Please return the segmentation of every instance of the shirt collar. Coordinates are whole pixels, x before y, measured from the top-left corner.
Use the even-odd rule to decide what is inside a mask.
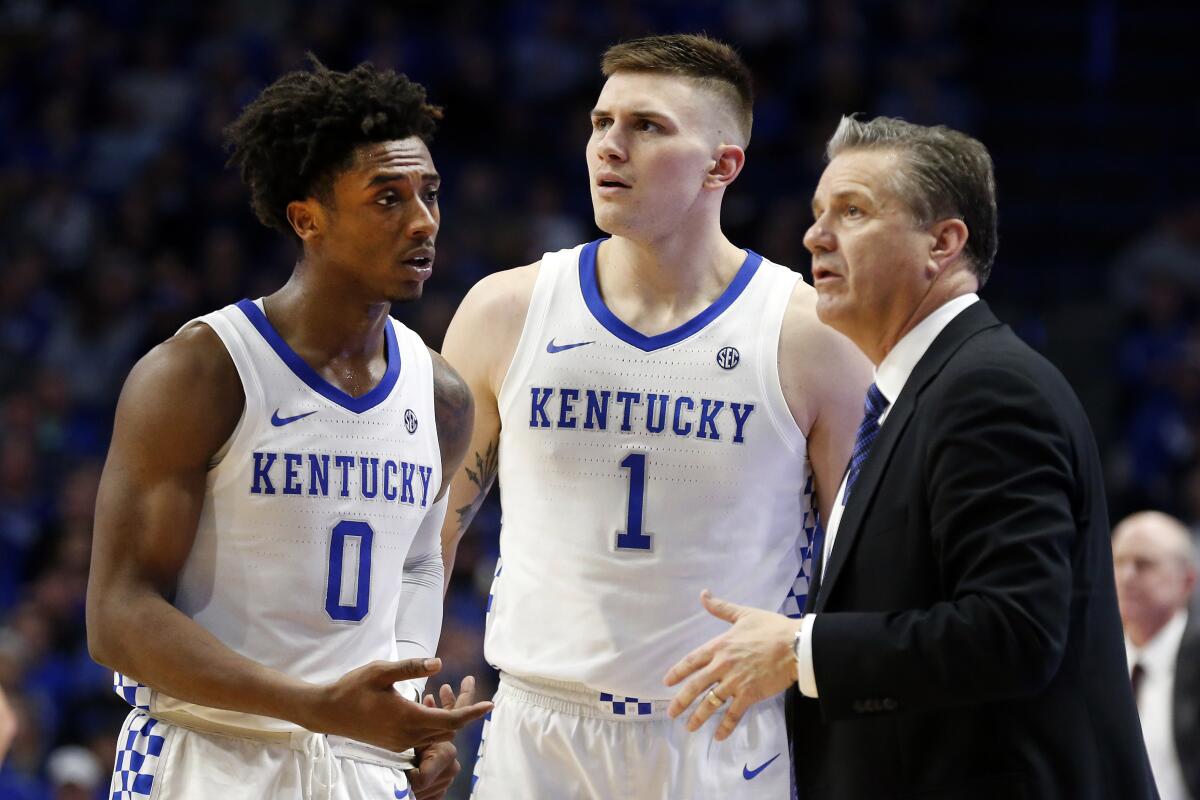
[[[1188,613],[1186,609],[1180,609],[1145,646],[1139,649],[1126,638],[1126,645],[1128,661],[1131,669],[1133,664],[1139,663],[1147,673],[1174,674],[1176,657],[1185,631]]]
[[[875,370],[875,383],[890,405],[894,404],[916,365],[942,330],[960,313],[979,299],[977,293],[968,293],[951,299],[933,311],[904,336],[885,357]]]

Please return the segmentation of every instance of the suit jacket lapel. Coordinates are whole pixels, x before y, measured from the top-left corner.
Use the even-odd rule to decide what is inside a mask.
[[[822,612],[833,588],[863,528],[865,514],[882,481],[892,454],[919,403],[921,391],[934,378],[963,343],[980,331],[1000,324],[982,300],[966,308],[942,330],[916,365],[899,396],[884,421],[858,477],[840,522],[824,575],[817,571],[816,603],[805,603],[818,613]]]
[[[852,494],[844,510],[818,591],[815,608],[817,614],[822,611],[832,589],[862,528],[864,513],[879,485],[887,463],[911,416],[914,404],[903,393],[886,418],[872,446],[871,451],[857,478]]]
[[[810,555],[811,573],[804,607],[801,613],[810,613],[815,611],[817,597],[819,596],[824,561],[823,560],[823,534],[820,542],[814,541],[814,548]]]

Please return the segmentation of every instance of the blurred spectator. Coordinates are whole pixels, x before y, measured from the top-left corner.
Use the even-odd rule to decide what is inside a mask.
[[[68,381],[72,400],[87,408],[109,410],[126,374],[137,356],[137,348],[141,344],[145,320],[136,304],[142,289],[138,265],[126,251],[106,250],[98,255],[95,264],[86,277],[84,289],[67,319],[61,321],[46,347],[45,358],[49,366],[63,371]]]
[[[1114,262],[1110,271],[1111,294],[1115,302],[1128,307],[1145,306],[1148,293],[1154,290],[1157,284],[1164,281],[1177,286],[1179,291],[1176,300],[1195,299],[1200,293],[1200,199],[1174,209],[1157,223],[1152,231],[1131,244]]]
[[[907,0],[893,7],[897,18],[898,40],[885,63],[885,81],[887,85],[880,100],[881,113],[900,116],[908,120],[930,124],[944,124],[955,129],[970,129],[974,127],[971,95],[962,81],[965,58],[964,40],[956,34],[955,18],[961,11],[959,4],[948,0]]]
[[[41,352],[59,320],[61,303],[48,286],[48,272],[45,254],[31,245],[23,248],[0,268],[0,392],[11,390],[27,380],[30,366]]]
[[[544,253],[572,247],[588,238],[591,228],[582,224],[580,220],[565,211],[564,204],[557,183],[545,176],[533,186],[528,205],[526,226],[529,239],[524,261],[528,263],[539,260]]]
[[[1200,463],[1200,236],[1200,202],[1166,215],[1150,233],[1140,238],[1114,262],[1110,278],[1113,302],[1125,312],[1124,330],[1119,341],[1116,362],[1119,394],[1117,404],[1123,438],[1111,461],[1114,501],[1119,508],[1151,506],[1188,516],[1185,474]]]
[[[97,794],[97,790],[104,778],[104,773],[94,754],[86,748],[76,745],[67,745],[57,749],[51,753],[47,761],[47,774],[52,791],[51,800],[93,800]]]
[[[1182,480],[1187,468],[1200,458],[1200,348],[1180,347],[1176,359],[1167,365],[1162,380],[1155,385],[1144,385],[1139,401],[1129,414],[1128,443],[1131,465],[1131,481],[1137,500],[1181,513]]]
[[[1113,548],[1117,587],[1131,676],[1151,765],[1162,800],[1186,800],[1200,798],[1200,610],[1189,609],[1197,583],[1196,554],[1186,526],[1174,518],[1156,511],[1140,512],[1122,520],[1114,529]]]
[[[0,686],[0,764],[3,764],[10,745],[17,732],[17,724],[16,717],[9,703],[2,686]]]
[[[38,466],[36,449],[28,432],[8,431],[8,435],[0,441],[0,611],[7,609],[15,601],[25,573],[27,557],[38,541],[48,517],[48,500],[38,480]]]
[[[142,31],[137,40],[138,62],[125,70],[115,88],[118,94],[133,110],[147,132],[170,131],[180,123],[189,109],[195,85],[187,76],[178,62],[173,57],[176,47],[171,34],[164,26]]]
[[[29,209],[26,221],[27,229],[40,246],[55,257],[57,270],[78,268],[84,260],[93,237],[96,215],[93,205],[81,194],[74,190],[70,181],[64,176],[55,175],[43,186],[40,194]]]
[[[11,712],[15,720],[15,726],[20,735],[13,738],[6,758],[0,765],[0,796],[6,800],[44,800],[47,792],[41,776],[41,764],[44,740],[43,733],[36,714],[21,694],[14,692],[8,698]]]
[[[512,12],[511,29],[512,38],[507,46],[516,80],[510,87],[523,101],[534,102],[550,100],[568,93],[587,81],[591,63],[590,54],[580,48],[580,17],[572,3],[559,0],[543,3],[518,3]]]

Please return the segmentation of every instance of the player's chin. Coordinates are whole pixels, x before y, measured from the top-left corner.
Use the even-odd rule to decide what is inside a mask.
[[[630,215],[614,209],[597,207],[594,213],[594,220],[597,227],[603,232],[611,236],[629,236],[637,229],[631,223]]]
[[[817,294],[816,313],[819,320],[823,323],[829,325],[835,325],[840,319],[846,315],[848,302],[840,293],[826,287],[817,286]]]
[[[392,287],[389,293],[388,298],[389,302],[394,303],[403,303],[412,302],[420,299],[423,295],[424,281],[408,281],[400,285]]]

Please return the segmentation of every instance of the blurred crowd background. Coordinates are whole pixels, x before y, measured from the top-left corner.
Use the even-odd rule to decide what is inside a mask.
[[[808,259],[801,242],[826,140],[841,113],[886,114],[965,129],[991,147],[998,176],[1001,244],[994,275],[983,295],[1006,321],[1065,371],[1088,409],[1106,464],[1112,518],[1143,508],[1164,509],[1200,531],[1200,101],[1187,75],[1200,75],[1200,13],[1176,6],[1101,0],[1068,4],[953,0],[662,0],[358,3],[213,0],[183,4],[109,0],[83,4],[38,0],[0,0],[0,508],[0,678],[21,729],[0,775],[0,798],[104,797],[118,729],[127,709],[111,690],[111,675],[87,656],[83,612],[95,496],[117,395],[132,362],[188,319],[243,297],[266,295],[286,280],[297,251],[292,243],[258,225],[238,176],[224,167],[221,130],[267,83],[302,64],[309,49],[335,69],[369,60],[420,80],[447,113],[432,152],[444,180],[437,264],[423,301],[393,312],[436,349],[461,296],[483,275],[595,237],[583,158],[590,109],[601,84],[597,58],[608,44],[650,32],[703,31],[736,44],[756,75],[758,99],[747,168],[725,200],[725,226],[733,241],[806,273]],[[448,675],[479,674],[486,697],[494,684],[482,656],[483,608],[496,554],[499,511],[492,496],[461,547],[449,598],[441,650]],[[474,745],[460,747],[469,774]]]

